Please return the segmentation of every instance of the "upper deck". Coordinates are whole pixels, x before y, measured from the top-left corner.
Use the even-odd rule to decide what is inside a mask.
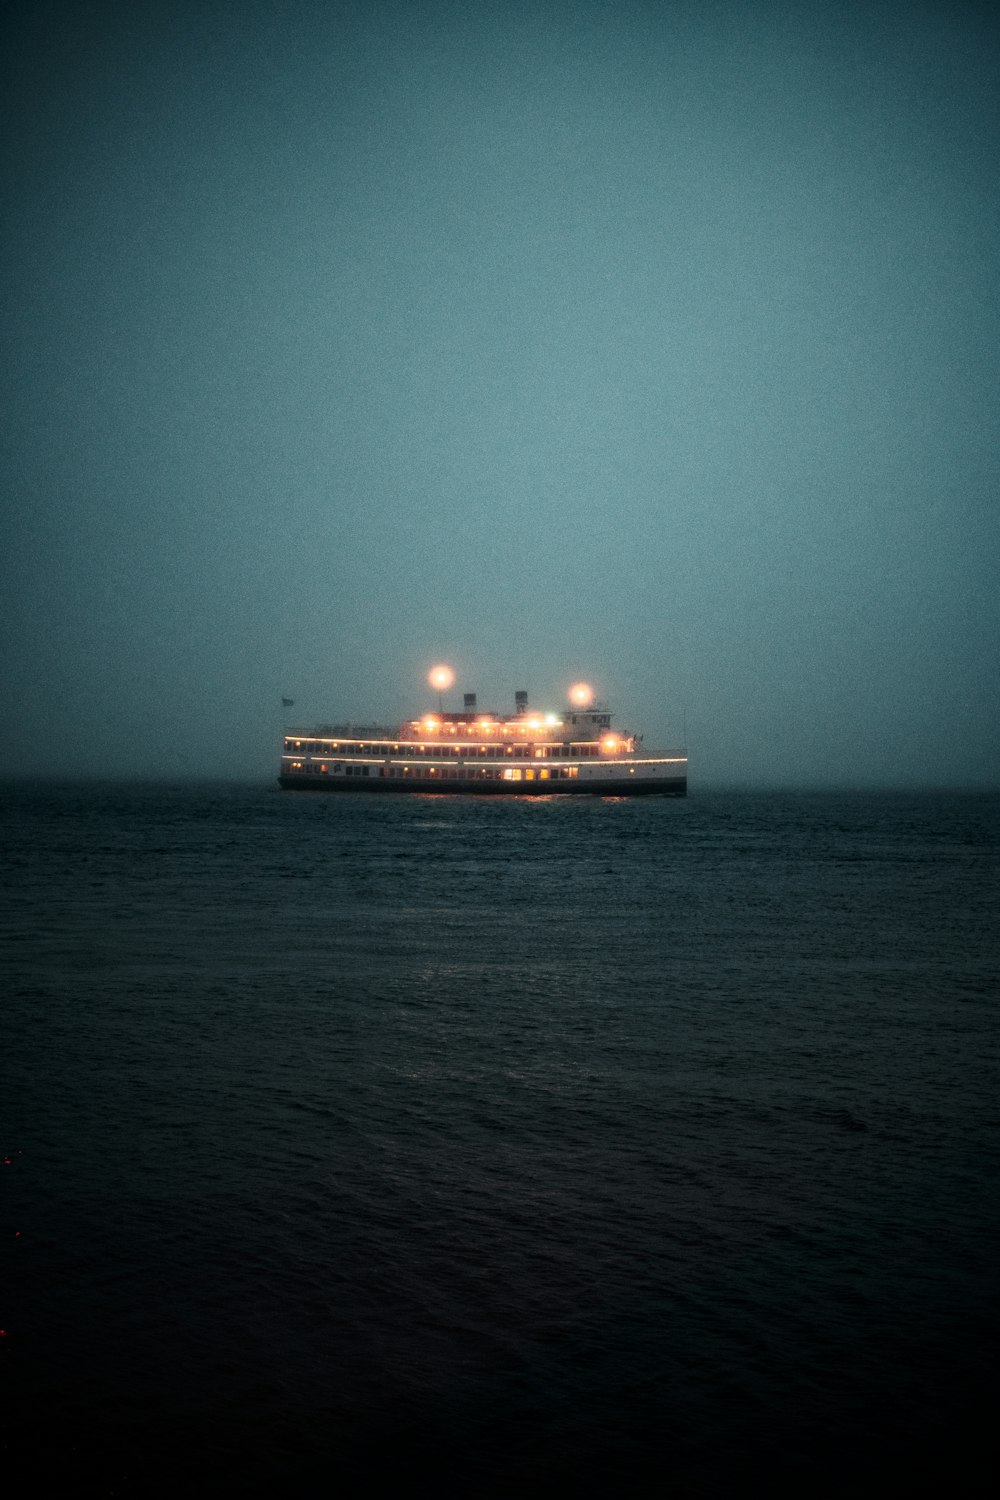
[[[615,758],[635,753],[635,736],[612,730],[610,713],[600,705],[586,710],[577,710],[561,715],[524,711],[508,717],[471,710],[460,713],[439,712],[406,721],[394,729],[376,725],[326,725],[311,729],[285,732],[286,753],[309,754],[413,755],[440,758],[483,756],[510,758],[590,757]]]

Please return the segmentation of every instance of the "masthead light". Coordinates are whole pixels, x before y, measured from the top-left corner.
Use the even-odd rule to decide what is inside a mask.
[[[428,682],[436,690],[442,693],[453,685],[455,678],[455,672],[444,663],[433,666],[428,675]]]
[[[590,685],[585,682],[576,682],[570,687],[568,696],[571,703],[580,708],[587,708],[593,704],[595,695]]]

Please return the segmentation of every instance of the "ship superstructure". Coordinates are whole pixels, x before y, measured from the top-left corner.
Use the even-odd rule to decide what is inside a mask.
[[[462,712],[432,711],[393,728],[375,725],[324,725],[310,730],[290,730],[285,734],[279,781],[285,789],[357,792],[402,792],[505,795],[556,795],[585,793],[609,796],[648,794],[685,796],[688,758],[683,750],[653,755],[644,753],[641,737],[612,727],[612,715],[600,702],[574,703],[563,714],[530,710],[526,691],[515,694],[515,711],[510,716],[478,710],[475,694],[465,693]]]

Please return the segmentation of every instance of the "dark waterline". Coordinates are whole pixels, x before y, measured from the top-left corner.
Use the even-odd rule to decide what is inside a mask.
[[[708,1495],[792,1481],[812,1493],[869,1494],[987,1477],[996,1345],[998,869],[1000,798],[984,794],[703,794],[662,802],[308,798],[254,785],[21,784],[3,789],[7,1264],[3,1281],[8,1450],[82,1493],[141,1493],[162,1484],[275,1490],[434,1482],[477,1495],[535,1486]]]

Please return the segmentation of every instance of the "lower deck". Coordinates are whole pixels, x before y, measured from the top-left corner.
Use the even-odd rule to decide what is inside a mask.
[[[687,791],[686,762],[679,760],[661,763],[647,762],[635,765],[577,767],[471,768],[351,765],[329,766],[325,769],[282,770],[278,783],[286,790],[355,793],[546,796],[579,795],[613,796],[660,795],[685,796]]]

